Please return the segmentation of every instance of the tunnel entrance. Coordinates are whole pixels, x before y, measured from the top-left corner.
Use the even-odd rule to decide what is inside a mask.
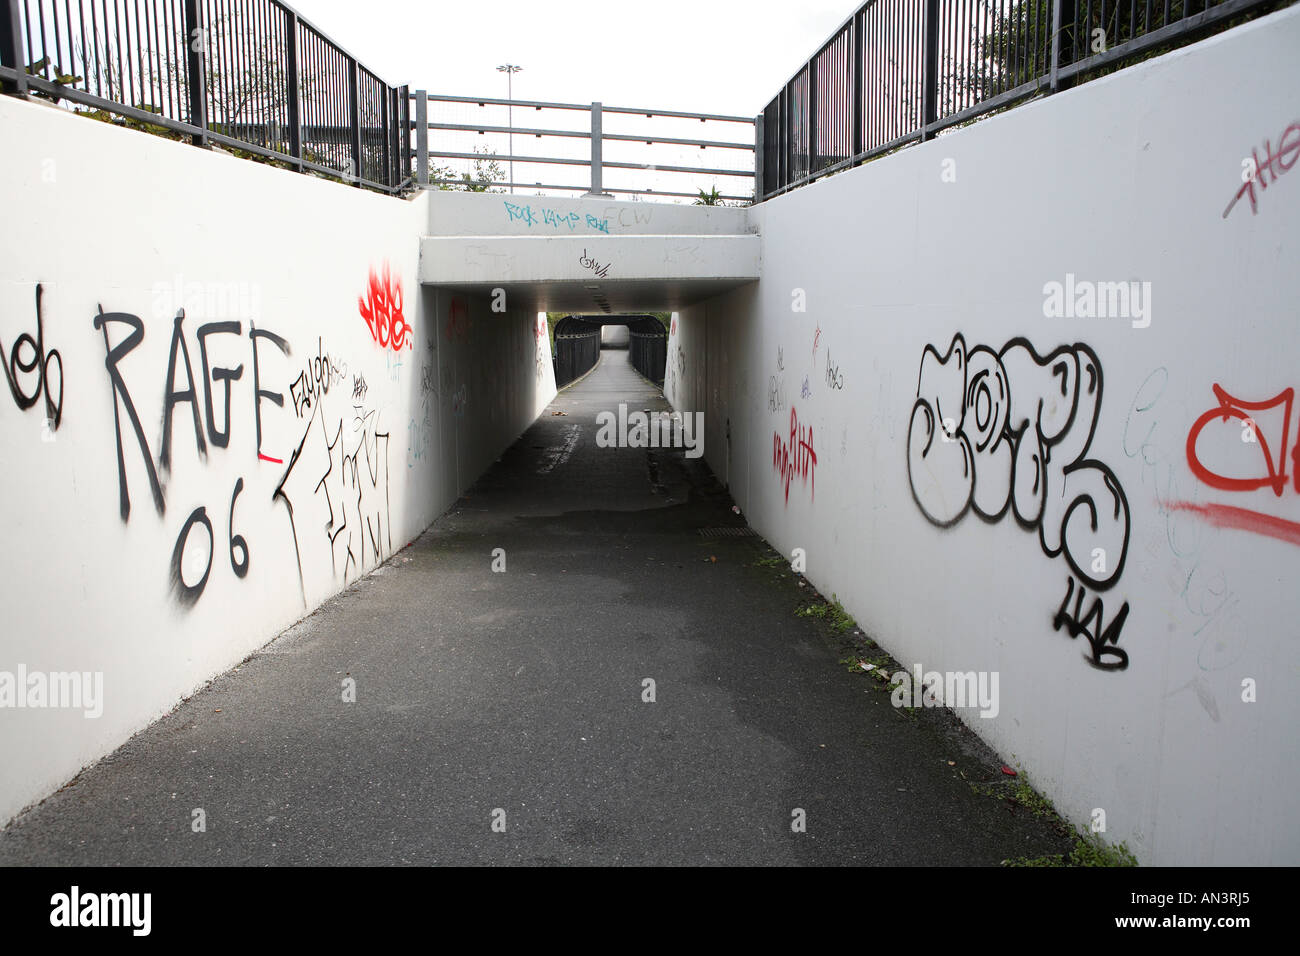
[[[626,350],[631,364],[637,372],[661,389],[664,383],[667,351],[668,330],[660,318],[650,312],[608,316],[586,315],[567,315],[557,322],[554,329],[554,360],[556,388],[562,388],[584,375],[596,365],[601,349]]]

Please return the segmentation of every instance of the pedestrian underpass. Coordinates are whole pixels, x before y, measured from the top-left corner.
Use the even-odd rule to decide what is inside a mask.
[[[1300,516],[1288,460],[1294,460],[1294,183],[1297,10],[1290,5],[1168,52],[1135,35],[1096,61],[1085,55],[966,107],[925,97],[916,121],[881,127],[871,85],[827,82],[837,70],[882,68],[863,7],[753,121],[753,204],[678,206],[606,181],[598,154],[580,195],[436,191],[402,160],[445,158],[430,103],[360,70],[379,119],[347,129],[300,117],[283,147],[273,123],[203,125],[110,102],[118,114],[200,142],[182,142],[74,114],[97,94],[20,66],[5,42],[0,122],[15,148],[0,155],[7,228],[0,286],[0,343],[10,398],[0,400],[7,621],[0,649],[1,857],[17,862],[181,860],[191,810],[229,826],[202,851],[242,861],[419,860],[985,862],[1051,851],[1054,834],[989,809],[972,785],[1028,780],[1072,826],[1149,864],[1265,864],[1300,860],[1293,815],[1295,698],[1276,684],[1292,662],[1288,589]],[[667,311],[662,392],[614,349],[559,394],[546,312],[597,318]],[[597,440],[599,416],[620,407],[700,419],[702,453]],[[907,674],[907,699],[882,693],[873,668]],[[520,828],[495,844],[481,822],[497,808]],[[223,155],[205,142],[288,163],[292,171]],[[1243,6],[1213,5],[1191,27],[1206,30]],[[843,620],[875,646],[839,647]],[[960,725],[926,722],[938,695]],[[373,836],[358,850],[329,820]],[[654,165],[610,161],[630,176]]]

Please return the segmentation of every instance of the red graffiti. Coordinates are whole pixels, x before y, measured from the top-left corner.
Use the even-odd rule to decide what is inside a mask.
[[[1279,138],[1277,152],[1273,152],[1269,140],[1265,139],[1263,145],[1264,156],[1262,162],[1256,150],[1252,147],[1251,156],[1244,171],[1244,181],[1224,211],[1223,218],[1227,217],[1238,201],[1244,196],[1249,196],[1252,215],[1257,213],[1256,183],[1262,191],[1268,188],[1270,174],[1274,182],[1294,165],[1300,156],[1300,119],[1286,127]]]
[[[453,297],[450,302],[448,323],[446,329],[446,337],[448,341],[458,340],[463,343],[468,340],[468,309],[466,301],[459,297]]]
[[[1295,545],[1300,545],[1300,523],[1264,514],[1253,510],[1220,504],[1198,504],[1190,502],[1169,502],[1168,507],[1172,510],[1194,513],[1213,526],[1221,528],[1243,530],[1271,537]]]
[[[671,334],[675,335],[677,332],[677,321],[674,317],[671,322]]]
[[[385,263],[381,274],[372,267],[370,271],[367,295],[358,299],[360,313],[370,330],[373,338],[382,347],[391,347],[395,351],[411,346],[413,339],[413,330],[403,317],[403,296],[400,280],[392,276],[389,265]],[[410,342],[407,333],[412,333]]]
[[[1247,491],[1270,486],[1276,495],[1281,496],[1285,488],[1287,478],[1285,458],[1294,393],[1293,388],[1287,388],[1272,398],[1262,402],[1248,402],[1234,397],[1216,384],[1212,388],[1220,405],[1205,412],[1194,423],[1188,433],[1186,451],[1190,468],[1201,481],[1213,487],[1230,491]],[[1242,420],[1242,445],[1256,445],[1263,458],[1266,475],[1244,478],[1226,477],[1207,468],[1200,460],[1197,449],[1197,441],[1204,427],[1217,418],[1226,423],[1231,418]],[[1249,412],[1283,408],[1281,437],[1275,460],[1267,438],[1259,428]],[[1293,458],[1300,463],[1300,444],[1293,452]],[[1296,490],[1300,492],[1300,470],[1297,470]]]
[[[810,483],[810,497],[815,498],[815,468],[818,460],[813,445],[812,426],[802,426],[798,423],[796,410],[791,407],[789,441],[784,440],[779,432],[774,432],[774,452],[773,465],[784,485],[785,499],[788,504],[790,483],[797,474],[805,483]]]
[[[1294,399],[1294,388],[1287,388],[1265,401],[1251,402],[1236,398],[1217,384],[1212,387],[1219,404],[1199,416],[1188,431],[1186,454],[1191,471],[1205,484],[1224,491],[1246,492],[1268,487],[1279,497],[1283,495],[1287,482],[1286,461]],[[1300,523],[1245,508],[1215,503],[1203,504],[1177,500],[1168,504],[1170,509],[1194,514],[1211,525],[1220,528],[1248,531],[1300,546]],[[1247,468],[1245,476],[1227,476],[1209,467],[1201,460],[1198,442],[1204,429],[1216,420],[1225,423],[1234,418],[1240,423],[1239,444],[1256,446],[1250,453],[1250,467],[1257,470],[1253,475]],[[1272,445],[1252,413],[1280,410],[1282,421],[1276,445]],[[1291,451],[1295,490],[1300,493],[1300,440]],[[1229,447],[1238,447],[1235,439],[1228,443]]]

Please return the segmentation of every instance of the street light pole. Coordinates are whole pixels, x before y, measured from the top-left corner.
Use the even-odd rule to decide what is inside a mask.
[[[508,80],[508,109],[509,149],[511,157],[510,164],[510,191],[513,195],[515,179],[513,167],[513,110],[512,79],[514,74],[523,70],[522,66],[507,63],[497,67],[497,71],[506,73]]]

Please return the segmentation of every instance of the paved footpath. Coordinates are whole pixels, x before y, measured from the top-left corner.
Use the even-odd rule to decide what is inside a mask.
[[[0,833],[0,864],[983,864],[1062,850],[1063,836],[1012,803],[970,785],[1003,781],[998,758],[932,710],[915,717],[894,709],[885,690],[839,663],[846,651],[823,623],[793,613],[809,596],[788,569],[758,563],[774,553],[757,537],[704,535],[700,530],[743,526],[724,490],[701,464],[678,451],[596,448],[596,413],[605,409],[666,409],[662,394],[633,371],[623,351],[606,351],[595,372],[564,392],[487,474],[418,540]],[[357,680],[357,702],[342,703],[339,683],[348,675]],[[194,807],[206,810],[207,832],[190,831]],[[490,571],[494,548],[506,549],[506,573]],[[796,808],[806,813],[806,832],[791,831]],[[644,679],[654,680],[655,702],[643,702]]]

